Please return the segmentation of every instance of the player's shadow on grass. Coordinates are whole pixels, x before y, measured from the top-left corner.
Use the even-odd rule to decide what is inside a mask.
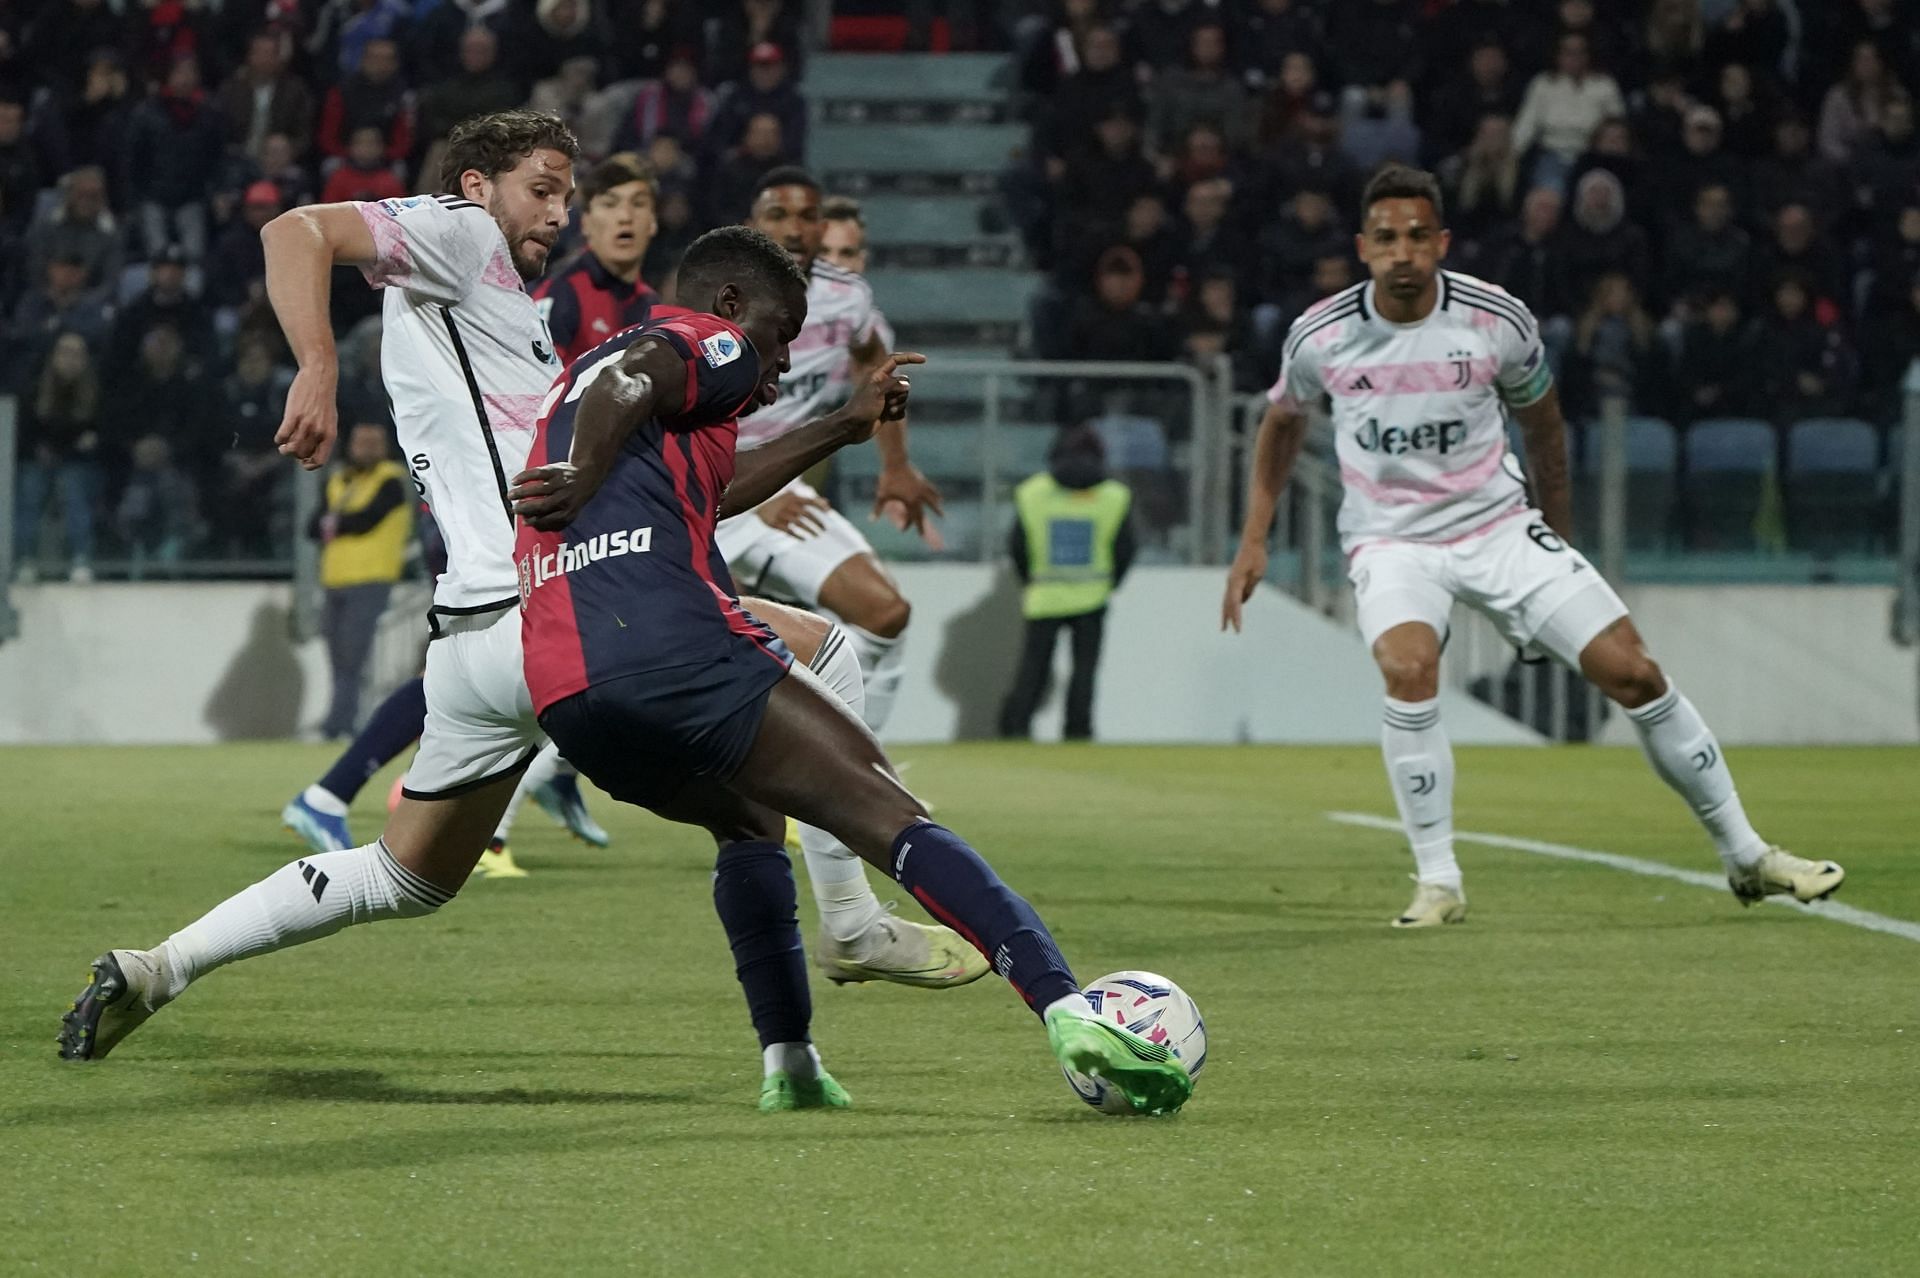
[[[546,1106],[639,1105],[683,1103],[693,1098],[685,1094],[516,1087],[482,1088],[452,1088],[418,1087],[395,1083],[379,1071],[358,1069],[274,1069],[251,1072],[253,1086],[242,1089],[248,1100],[272,1099],[342,1101],[401,1104]]]

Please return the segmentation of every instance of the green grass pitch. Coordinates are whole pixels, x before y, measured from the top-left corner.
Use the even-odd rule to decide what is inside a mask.
[[[759,1061],[709,899],[710,852],[699,834],[599,800],[614,848],[572,846],[530,806],[515,845],[531,879],[473,883],[436,919],[364,929],[213,975],[98,1066],[61,1065],[51,1040],[90,959],[108,945],[148,945],[298,851],[276,823],[278,804],[324,762],[318,747],[254,745],[216,748],[1,750],[0,1274],[1074,1274],[1912,1274],[1920,1198],[1920,945],[1679,883],[1466,844],[1471,921],[1433,933],[1390,931],[1411,865],[1395,835],[1330,823],[1327,810],[1391,811],[1376,754],[1365,749],[906,748],[907,780],[1042,910],[1082,977],[1132,966],[1180,980],[1207,1013],[1212,1055],[1192,1104],[1171,1120],[1112,1120],[1082,1107],[1054,1069],[1040,1027],[996,978],[957,992],[817,985],[815,1035],[856,1109],[771,1116],[754,1111]],[[1776,840],[1849,866],[1845,903],[1920,921],[1920,751],[1734,750],[1731,761],[1755,819]],[[1718,865],[1686,813],[1629,750],[1461,751],[1459,826],[1712,870]],[[384,780],[356,808],[357,833],[376,832]]]

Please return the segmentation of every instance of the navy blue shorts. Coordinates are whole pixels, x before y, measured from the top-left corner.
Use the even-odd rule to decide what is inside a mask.
[[[694,777],[729,781],[743,764],[757,736],[771,690],[786,676],[791,655],[776,639],[773,649],[785,661],[775,661],[759,645],[742,641],[716,661],[606,679],[549,706],[538,718],[541,726],[568,762],[615,799],[651,808],[668,802]]]

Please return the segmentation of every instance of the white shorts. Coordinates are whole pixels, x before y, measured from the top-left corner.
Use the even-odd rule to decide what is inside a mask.
[[[447,799],[523,769],[547,739],[539,728],[525,679],[521,643],[521,613],[515,606],[492,613],[440,619],[444,634],[428,643],[423,684],[428,710],[418,749],[406,773],[404,795],[417,799]]]
[[[853,556],[873,552],[869,542],[854,524],[834,509],[817,512],[825,531],[804,537],[770,527],[751,511],[720,522],[716,535],[717,543],[732,572],[737,590],[744,595],[767,595],[817,608],[823,585],[831,573]],[[811,486],[797,480],[785,490],[813,498],[819,495]]]
[[[1352,555],[1348,572],[1355,589],[1359,628],[1369,648],[1387,631],[1400,624],[1422,621],[1445,640],[1453,603],[1458,600],[1486,615],[1507,640],[1528,655],[1546,653],[1577,670],[1579,653],[1606,628],[1628,613],[1624,602],[1584,556],[1551,531],[1538,511],[1523,509],[1462,540],[1449,543],[1379,541],[1363,544]]]

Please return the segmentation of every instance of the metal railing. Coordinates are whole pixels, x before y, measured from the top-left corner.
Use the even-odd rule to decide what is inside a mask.
[[[1225,410],[1231,391],[1225,360],[1206,365],[981,359],[938,360],[914,371],[915,406],[910,444],[916,463],[948,491],[950,523],[960,530],[941,557],[949,561],[993,562],[1001,555],[1012,487],[1045,465],[1045,445],[1061,423],[1087,420],[1125,433],[1130,429],[1156,437],[1145,449],[1165,456],[1131,470],[1124,450],[1108,459],[1115,476],[1144,486],[1169,476],[1174,484],[1160,494],[1167,509],[1146,519],[1145,535],[1163,562],[1218,563],[1225,547]],[[855,510],[870,496],[876,462],[870,448],[842,452],[833,462],[833,481],[842,505]],[[1151,505],[1136,491],[1136,509]],[[913,549],[882,543],[883,551]]]
[[[957,359],[916,370],[916,440],[955,427],[974,427],[957,470],[930,471],[938,481],[979,486],[971,511],[979,530],[944,556],[949,559],[991,563],[1000,556],[1011,488],[1042,463],[1031,421],[1048,433],[1064,420],[1062,405],[1076,398],[1159,390],[1161,410],[1136,413],[1158,423],[1167,443],[1163,473],[1173,477],[1185,507],[1164,527],[1159,559],[1194,564],[1225,564],[1234,549],[1255,428],[1267,405],[1263,397],[1235,395],[1225,359],[1203,364]],[[1316,421],[1280,507],[1270,580],[1327,616],[1349,616],[1352,602],[1334,524],[1341,493],[1330,428]],[[1516,691],[1504,646],[1461,623],[1447,654],[1449,678],[1458,684],[1511,692],[1509,710],[1557,734],[1597,723],[1602,708],[1554,679],[1520,673]],[[1633,581],[1637,561],[1628,554],[1628,406],[1615,399],[1586,428],[1598,432],[1595,473],[1582,480],[1589,554],[1611,581]],[[1892,460],[1897,530],[1892,629],[1899,642],[1920,647],[1920,367],[1917,361],[1906,382],[1904,448]],[[303,532],[321,499],[322,476],[297,470],[293,489],[292,630],[298,640],[318,635],[323,595],[318,583],[318,548]],[[7,498],[0,524],[0,641],[17,631],[15,513],[20,404],[0,395],[0,492]],[[869,450],[853,450],[835,462],[843,503],[874,473]],[[175,576],[202,577],[238,572],[258,575],[266,561],[187,561],[170,567]]]
[[[1904,387],[1903,453],[1898,460],[1899,489],[1898,502],[1898,590],[1894,615],[1894,635],[1899,643],[1910,646],[1920,645],[1920,358],[1910,366]]]
[[[12,638],[18,634],[18,617],[12,605],[10,594],[15,573],[14,554],[14,517],[18,495],[16,467],[18,435],[17,427],[18,403],[13,396],[0,396],[0,499],[0,546],[0,643]]]

